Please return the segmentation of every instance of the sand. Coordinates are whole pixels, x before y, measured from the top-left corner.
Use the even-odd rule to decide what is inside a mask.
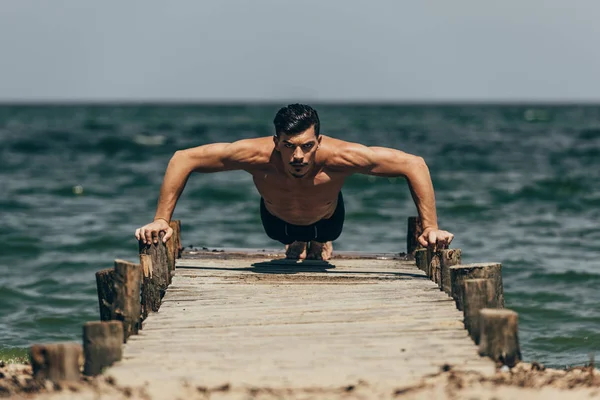
[[[348,399],[522,399],[587,399],[600,398],[600,370],[589,367],[577,367],[566,370],[547,369],[536,363],[521,363],[511,370],[499,371],[491,377],[485,377],[477,373],[468,372],[442,371],[432,376],[425,377],[417,384],[406,387],[383,387],[371,382],[359,381],[355,384],[344,387],[318,388],[287,388],[279,389],[223,386],[219,387],[190,386],[184,382],[170,382],[149,394],[145,387],[129,387],[116,384],[112,379],[102,376],[94,378],[82,378],[80,382],[57,384],[49,382],[37,382],[32,378],[30,366],[18,364],[0,364],[0,398],[49,399],[61,400],[72,399],[234,399]]]

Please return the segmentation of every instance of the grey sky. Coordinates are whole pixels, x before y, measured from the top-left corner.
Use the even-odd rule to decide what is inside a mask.
[[[212,0],[178,1],[0,0],[0,100],[126,100],[322,100],[551,100],[555,101],[600,100],[600,22],[600,5],[599,1],[515,0],[492,1],[478,0],[365,1],[347,0]]]

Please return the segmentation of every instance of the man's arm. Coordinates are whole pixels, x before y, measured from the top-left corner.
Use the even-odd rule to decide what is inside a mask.
[[[433,244],[448,245],[454,237],[451,233],[439,229],[437,219],[434,191],[428,167],[423,158],[394,149],[381,147],[369,147],[358,144],[349,143],[347,148],[339,153],[342,159],[354,172],[385,177],[405,177],[408,182],[409,188],[419,214],[423,229],[423,233],[419,238],[419,242],[423,245]]]
[[[215,143],[178,151],[174,154],[169,162],[161,187],[157,208],[153,222],[136,230],[135,235],[138,240],[142,240],[146,243],[157,242],[159,231],[165,231],[164,242],[173,234],[169,224],[177,202],[191,173],[196,172],[204,173],[248,169],[256,162],[258,155],[256,144],[251,139],[238,141],[233,143]]]

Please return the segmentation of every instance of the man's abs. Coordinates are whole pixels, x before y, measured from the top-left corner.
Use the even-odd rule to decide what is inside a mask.
[[[320,174],[309,183],[300,181],[296,182],[283,179],[277,174],[266,173],[254,175],[254,182],[257,189],[264,201],[266,209],[273,215],[291,224],[298,225],[310,225],[320,220],[329,218],[335,211],[338,199],[338,195],[342,188],[344,179],[332,179],[328,174]]]
[[[333,214],[337,206],[338,193],[336,193],[334,198],[328,201],[321,202],[317,202],[312,199],[284,199],[270,199],[263,196],[265,207],[268,212],[286,222],[295,225],[311,225],[321,220],[330,218]]]

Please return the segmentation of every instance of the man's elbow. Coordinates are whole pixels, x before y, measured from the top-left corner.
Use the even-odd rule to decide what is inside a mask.
[[[187,157],[186,152],[185,150],[177,150],[172,156],[169,162],[169,164],[179,164],[183,162]]]
[[[169,166],[178,170],[183,169],[191,171],[192,167],[192,163],[190,155],[186,150],[179,150],[174,153],[169,162]]]
[[[413,177],[417,178],[425,176],[429,176],[429,169],[424,158],[419,156],[415,156],[411,158],[410,165],[408,177],[409,179]]]
[[[420,156],[415,156],[413,162],[416,168],[423,169],[428,169],[428,167],[424,158]]]

